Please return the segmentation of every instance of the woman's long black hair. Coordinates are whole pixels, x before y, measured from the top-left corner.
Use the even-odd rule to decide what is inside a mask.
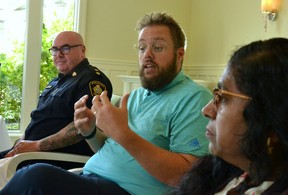
[[[244,117],[247,123],[248,128],[247,132],[242,141],[241,147],[244,154],[251,162],[250,171],[249,169],[251,183],[258,185],[272,176],[278,173],[279,177],[286,165],[287,167],[288,149],[288,103],[287,99],[288,93],[288,39],[282,38],[275,38],[264,41],[257,41],[241,48],[232,56],[228,64],[228,68],[231,72],[234,78],[238,89],[243,93],[253,98],[244,110]],[[268,153],[269,149],[267,145],[268,138],[274,135],[275,133],[279,139],[278,143],[272,146],[271,154]]]

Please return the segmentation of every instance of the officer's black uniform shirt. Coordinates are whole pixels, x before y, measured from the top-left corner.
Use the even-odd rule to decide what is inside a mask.
[[[60,74],[48,84],[40,96],[37,107],[38,108],[31,113],[31,121],[25,132],[25,140],[38,140],[56,133],[73,121],[74,115],[74,105],[83,95],[88,94],[90,99],[87,102],[87,107],[91,108],[92,103],[91,103],[93,96],[100,94],[104,90],[108,91],[109,99],[112,95],[112,86],[110,80],[105,75],[105,74],[95,67],[89,65],[88,59],[84,59],[70,74],[66,75]],[[55,151],[87,155],[92,155],[93,152],[84,139],[81,142],[67,147],[55,150]]]

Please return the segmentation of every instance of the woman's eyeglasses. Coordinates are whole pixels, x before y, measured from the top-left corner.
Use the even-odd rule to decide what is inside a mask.
[[[249,100],[253,99],[252,98],[248,96],[235,93],[227,91],[228,90],[218,89],[220,88],[215,88],[213,91],[213,104],[215,107],[215,109],[218,109],[219,108],[219,104],[223,101],[223,95],[228,95],[244,99]]]

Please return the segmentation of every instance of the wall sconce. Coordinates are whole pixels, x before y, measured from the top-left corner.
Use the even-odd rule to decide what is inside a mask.
[[[265,19],[268,19],[270,21],[275,21],[277,17],[277,9],[278,5],[277,0],[261,0],[261,10],[265,17]]]
[[[265,26],[264,27],[265,33],[267,30],[267,23],[268,19],[270,21],[275,21],[277,17],[277,13],[279,6],[279,0],[261,0],[261,11],[264,15]]]

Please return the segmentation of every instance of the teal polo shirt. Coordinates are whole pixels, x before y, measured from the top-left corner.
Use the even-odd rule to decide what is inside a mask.
[[[191,154],[197,156],[202,156],[208,153],[208,141],[205,136],[205,128],[208,122],[207,118],[202,115],[201,110],[212,98],[211,94],[209,90],[197,84],[181,72],[166,86],[158,91],[149,91],[143,88],[138,89],[130,93],[128,104],[128,122],[130,128],[143,138],[154,144],[166,150],[181,153]],[[162,183],[149,174],[123,147],[109,137],[104,145],[86,164],[84,168],[84,174],[94,173],[102,177],[106,178],[115,182],[131,194],[166,194],[171,188]],[[146,158],[154,158],[148,156]]]

